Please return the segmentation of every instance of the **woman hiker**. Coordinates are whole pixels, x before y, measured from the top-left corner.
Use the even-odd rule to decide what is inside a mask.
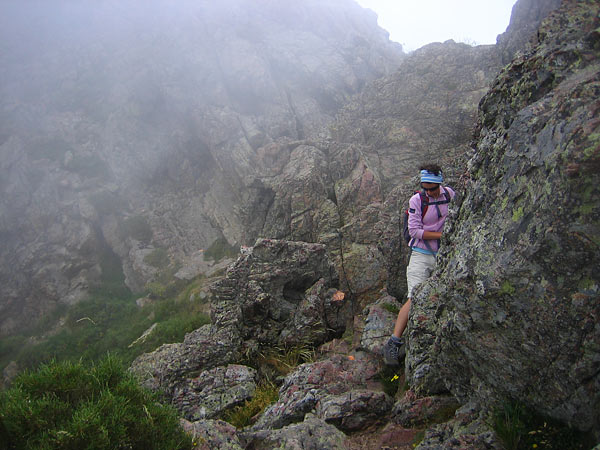
[[[399,312],[392,335],[384,347],[383,352],[385,363],[391,366],[400,366],[399,360],[401,348],[404,343],[402,336],[407,324],[410,310],[412,293],[415,287],[424,281],[430,276],[436,265],[436,257],[445,221],[448,215],[448,204],[456,194],[451,188],[441,185],[443,181],[442,171],[439,166],[432,164],[420,167],[420,177],[422,192],[417,193],[410,198],[408,212],[408,232],[410,236],[409,245],[412,251],[407,269],[407,300]]]

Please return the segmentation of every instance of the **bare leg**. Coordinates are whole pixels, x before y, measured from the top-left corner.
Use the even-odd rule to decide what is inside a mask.
[[[408,298],[404,305],[401,308],[398,314],[393,333],[393,336],[400,338],[404,331],[407,325],[409,313],[410,312],[411,300],[412,299]]]

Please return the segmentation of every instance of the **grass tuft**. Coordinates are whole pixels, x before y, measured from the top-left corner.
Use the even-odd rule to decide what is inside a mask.
[[[254,363],[250,362],[249,365],[255,366],[260,372],[265,373],[268,378],[275,377],[285,376],[301,364],[306,363],[313,363],[316,359],[316,350],[308,344],[300,344],[288,347],[284,346],[280,347],[276,346],[270,348],[264,352],[260,353]]]
[[[578,431],[559,421],[546,417],[535,412],[519,401],[506,401],[492,415],[492,425],[497,434],[503,442],[507,450],[532,449],[530,448],[557,450],[567,449],[574,450],[581,450],[590,449],[595,445],[591,434]]]
[[[269,406],[277,401],[278,397],[278,388],[273,382],[267,381],[259,385],[253,398],[247,401],[242,405],[235,407],[224,415],[223,420],[240,429],[245,427],[254,423],[259,414],[265,410]]]

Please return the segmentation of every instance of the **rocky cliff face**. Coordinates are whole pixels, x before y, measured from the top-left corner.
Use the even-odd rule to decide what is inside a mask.
[[[157,272],[143,258],[157,248],[167,249],[172,260],[185,264],[223,234],[231,244],[253,242],[262,229],[277,187],[261,180],[279,174],[300,139],[321,134],[343,103],[371,80],[391,72],[403,57],[400,45],[392,44],[376,23],[376,15],[347,0],[288,2],[235,0],[167,3],[158,0],[145,3],[143,11],[117,2],[36,4],[34,9],[8,4],[1,20],[2,72],[0,115],[0,261],[1,271],[0,334],[9,332],[59,303],[78,301],[101,276],[106,248],[119,255],[129,288],[139,291]]]
[[[502,63],[498,47],[471,47],[451,42],[427,46],[407,58],[377,25],[375,15],[348,0],[307,1],[284,5],[271,1],[178,2],[164,11],[164,2],[154,0],[141,13],[112,1],[91,5],[39,4],[27,13],[12,4],[3,16],[2,95],[0,130],[2,193],[0,221],[2,334],[61,303],[78,301],[106,273],[107,255],[118,255],[128,287],[137,292],[157,276],[157,270],[145,261],[154,250],[167,251],[172,265],[181,265],[187,277],[201,270],[201,251],[223,235],[231,245],[252,245],[258,236],[325,243],[345,284],[366,305],[387,281],[392,294],[402,296],[403,247],[397,239],[398,203],[413,189],[410,178],[420,160],[435,157],[447,165],[448,180],[455,184],[470,151],[468,146],[478,101]],[[524,38],[519,23],[537,23],[548,7],[529,2],[527,8],[517,8],[501,54],[512,54]],[[37,30],[34,38],[23,30]]]
[[[43,88],[51,81],[34,76],[33,89],[24,76],[35,63],[54,68],[64,63],[62,52],[20,44],[28,63],[4,74],[0,131],[1,245],[2,332],[11,332],[21,320],[53,306],[43,298],[74,302],[102,272],[102,248],[118,254],[130,287],[140,286],[154,275],[143,257],[161,246],[181,262],[221,234],[234,243],[251,243],[257,235],[266,237],[244,252],[213,290],[212,324],[190,333],[182,343],[168,345],[137,359],[132,368],[148,386],[162,393],[190,421],[186,425],[216,447],[226,441],[231,448],[291,447],[301,442],[304,448],[357,448],[356,430],[377,429],[376,446],[409,445],[417,429],[425,429],[445,411],[449,422],[428,429],[420,448],[501,448],[484,415],[503,400],[523,399],[538,411],[586,430],[598,431],[598,210],[598,7],[594,1],[567,1],[543,23],[528,47],[488,86],[505,59],[525,37],[511,38],[520,23],[542,19],[533,1],[523,1],[499,45],[474,48],[452,42],[430,45],[405,58],[375,26],[374,18],[350,2],[252,2],[261,7],[246,10],[247,2],[229,0],[210,10],[207,2],[194,3],[195,11],[182,22],[179,7],[164,16],[156,16],[158,2],[149,2],[150,30],[123,9],[118,16],[129,25],[104,43],[41,35],[61,42],[78,63],[60,74],[61,88],[54,94]],[[379,354],[404,295],[404,246],[398,237],[399,205],[415,185],[411,177],[421,159],[440,159],[450,182],[465,191],[450,221],[439,270],[414,296],[406,364],[410,390],[400,399],[382,393],[375,376],[382,366]],[[270,347],[303,344],[319,347],[320,360],[301,366],[281,381],[279,400],[242,433],[214,419],[254,395],[260,374],[241,363]],[[102,28],[119,4],[105,1],[81,26]],[[134,74],[126,70],[132,61],[146,61],[147,72]],[[100,91],[78,91],[80,77],[99,87]],[[94,63],[82,56],[92,45],[99,49]],[[232,24],[226,33],[215,25],[214,16]],[[4,68],[11,62],[11,52],[0,52]],[[174,35],[155,34],[168,24]],[[341,301],[333,296],[338,288],[348,295]],[[46,30],[42,13],[35,24]],[[469,146],[477,119],[474,149]],[[16,27],[4,20],[2,30]],[[556,6],[546,1],[543,12]]]
[[[489,410],[504,401],[522,400],[539,412],[598,435],[599,378],[598,277],[598,119],[600,34],[597,2],[566,1],[543,22],[531,47],[504,68],[480,103],[473,153],[464,176],[464,196],[449,224],[437,273],[416,291],[408,330],[407,379],[411,389],[399,399],[381,393],[374,376],[381,366],[379,352],[391,329],[398,300],[384,293],[355,320],[351,342],[331,341],[320,348],[321,360],[301,366],[282,381],[278,401],[264,412],[253,426],[239,432],[214,419],[198,419],[176,387],[180,381],[202,407],[202,401],[194,392],[203,390],[207,411],[212,398],[205,381],[209,369],[217,381],[238,373],[235,392],[247,393],[256,374],[227,364],[237,355],[209,356],[218,346],[207,345],[209,334],[189,334],[182,354],[170,360],[167,347],[137,360],[132,367],[153,387],[160,390],[194,422],[185,424],[213,445],[226,441],[234,448],[266,448],[302,445],[306,448],[380,448],[384,446],[410,446],[416,429],[428,428],[419,448],[503,448],[489,424]],[[306,179],[315,192],[326,182],[313,174],[321,167],[337,167],[334,197],[341,223],[339,254],[324,233],[321,237],[346,274],[364,265],[352,265],[352,250],[375,249],[388,256],[401,250],[384,250],[383,244],[395,245],[390,223],[394,223],[394,202],[409,185],[388,187],[382,168],[370,153],[367,129],[390,130],[395,123],[367,117],[363,133],[353,133],[352,119],[338,122],[338,142],[302,142],[292,152],[309,157],[311,170],[298,175],[286,168],[289,184],[299,190]],[[226,328],[248,336],[266,336],[268,342],[279,342],[285,331],[299,329],[271,309],[270,300],[284,292],[265,273],[262,261],[253,262],[248,255],[271,248],[292,272],[299,268],[292,255],[312,251],[315,260],[325,256],[324,245],[288,244],[283,241],[259,241],[258,248],[241,257],[214,293],[214,311],[234,310],[220,317],[233,317],[234,325]],[[323,311],[334,304],[331,295],[338,281],[331,278],[327,289],[296,289],[297,305],[310,305],[316,291],[320,300],[297,315],[310,323],[323,324]],[[178,377],[179,366],[192,360],[191,355],[209,360],[185,368],[185,377]],[[366,445],[351,433],[375,428]],[[282,322],[263,331],[259,324],[278,317]],[[367,279],[354,274],[338,282],[346,290],[344,283]],[[464,144],[462,139],[442,141],[451,149]],[[369,240],[367,224],[380,235],[379,241]],[[367,252],[370,267],[377,267],[373,261],[386,258]],[[445,410],[447,423],[431,426]],[[360,141],[354,145],[342,142],[346,134]],[[237,333],[232,345],[236,351],[243,346]],[[351,104],[345,111],[351,118],[359,108]],[[311,339],[321,343],[324,337],[317,332]],[[309,198],[308,191],[289,200]],[[326,166],[331,159],[346,163]],[[251,302],[245,294],[257,290]],[[258,341],[246,348],[260,349]],[[395,276],[389,276],[388,287],[393,285]]]
[[[480,105],[476,153],[469,165],[469,179],[466,196],[447,239],[440,272],[415,295],[407,366],[412,384],[425,391],[438,392],[447,388],[460,399],[475,398],[487,406],[508,399],[522,399],[544,413],[584,429],[600,430],[600,384],[598,361],[600,355],[598,249],[600,233],[598,175],[600,147],[598,143],[600,78],[599,5],[595,2],[566,1],[543,24],[537,34],[537,45],[505,67]]]
[[[503,65],[511,62],[516,52],[520,51],[529,45],[534,45],[537,41],[537,31],[539,24],[550,12],[554,10],[561,4],[561,0],[520,0],[514,4],[511,16],[511,20],[506,32],[497,37],[497,43],[501,56]]]

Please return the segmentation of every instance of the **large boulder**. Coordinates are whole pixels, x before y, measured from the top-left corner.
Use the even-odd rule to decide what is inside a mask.
[[[245,366],[232,364],[201,372],[197,377],[189,379],[178,385],[173,394],[172,403],[187,420],[194,421],[221,417],[225,412],[252,398],[256,390],[257,374],[256,370]]]
[[[374,378],[380,368],[380,359],[366,353],[359,353],[354,356],[334,355],[327,359],[308,364],[303,364],[287,376],[279,392],[279,399],[267,409],[252,428],[253,430],[281,428],[289,424],[303,421],[306,414],[316,412],[318,416],[335,424],[342,429],[352,430],[359,424],[365,425],[377,423],[393,407],[393,401],[384,394],[367,390],[368,381]],[[372,414],[375,406],[378,414]],[[352,412],[356,412],[356,417],[352,417]],[[357,394],[356,390],[361,390],[361,394]]]
[[[345,434],[334,426],[317,417],[313,414],[308,414],[303,422],[295,424],[291,424],[282,428],[273,430],[268,429],[264,430],[250,431],[242,434],[241,440],[246,443],[245,448],[250,448],[258,450],[267,450],[277,448],[295,450],[319,450],[324,449],[339,450],[343,450],[347,448],[345,444],[346,437]]]
[[[181,425],[185,432],[192,436],[194,448],[201,450],[211,450],[215,449],[226,450],[240,450],[244,449],[238,437],[236,428],[228,423],[220,420],[201,420],[193,422],[181,419]]]
[[[327,256],[326,248],[320,244],[263,239],[257,241],[255,246],[244,250],[244,254],[228,268],[226,276],[212,286],[211,315],[212,323],[187,334],[183,342],[163,345],[154,352],[139,356],[133,363],[131,368],[148,388],[159,391],[176,404],[184,404],[182,392],[197,397],[205,397],[211,379],[221,374],[227,387],[233,385],[238,373],[218,368],[239,361],[243,358],[250,359],[271,348],[290,348],[296,346],[317,346],[342,334],[351,318],[350,300],[333,298],[337,290],[337,275]],[[196,411],[203,406],[194,401],[195,406],[179,408],[188,414],[191,419],[201,418]],[[215,411],[223,408],[219,406],[204,405],[204,411]],[[217,413],[205,413],[203,417],[213,417]],[[202,373],[212,369],[216,370],[211,374]]]
[[[179,385],[203,371],[237,361],[241,358],[241,340],[239,334],[235,328],[218,328],[212,325],[206,325],[186,335],[183,342],[163,345],[153,352],[144,354],[136,358],[132,364],[131,369],[139,378],[145,387],[162,393],[168,396],[172,396]]]
[[[267,239],[259,239],[253,247],[248,249],[228,270],[226,276],[213,286],[212,320],[217,327],[229,328],[234,327],[238,329],[245,349],[274,346],[282,347],[305,343],[313,345],[319,345],[343,333],[351,317],[350,302],[347,298],[337,301],[332,298],[337,290],[338,276],[328,257],[325,246],[320,244]]]
[[[476,154],[469,164],[470,184],[456,221],[448,230],[437,273],[416,292],[409,326],[408,379],[417,387],[429,392],[447,388],[460,399],[476,398],[485,405],[514,400],[524,401],[539,412],[566,422],[582,430],[600,430],[600,326],[599,223],[600,148],[598,139],[599,125],[600,63],[599,3],[591,1],[566,1],[545,20],[538,32],[539,45],[504,68],[481,104]]]

